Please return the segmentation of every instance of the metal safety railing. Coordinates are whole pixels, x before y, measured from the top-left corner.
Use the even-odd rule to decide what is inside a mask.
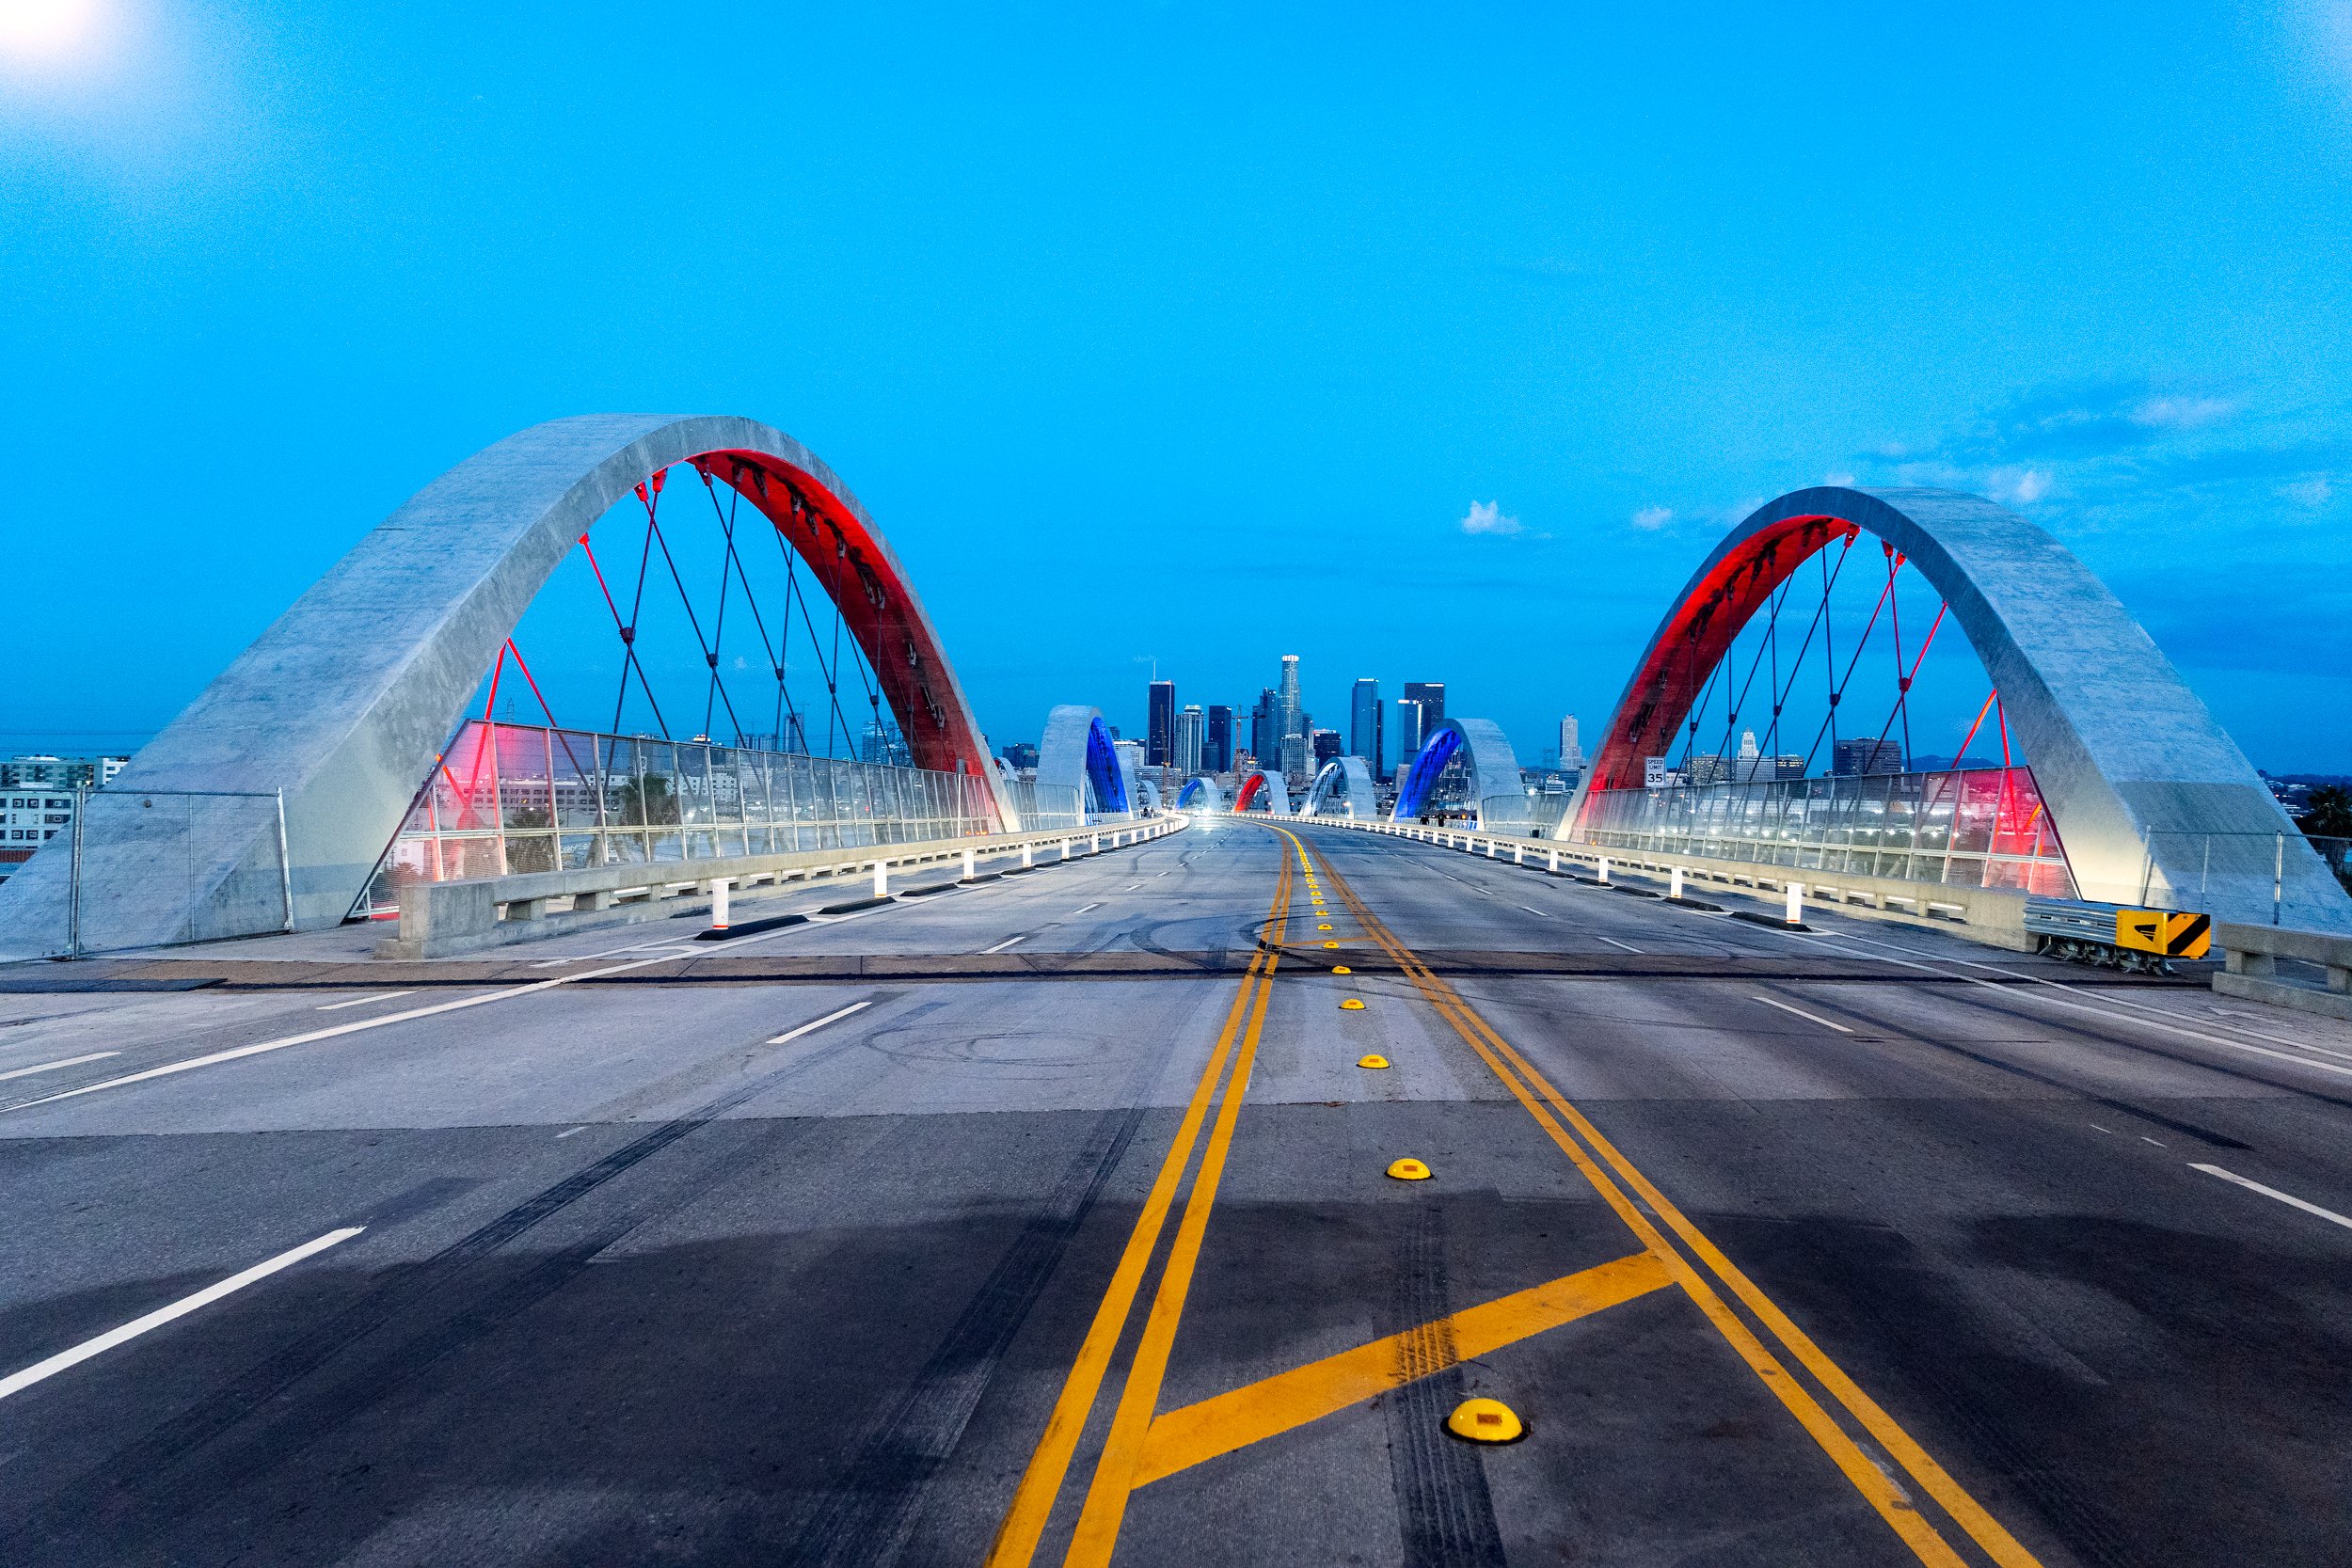
[[[919,843],[988,833],[997,822],[987,782],[973,775],[690,741],[682,742],[475,720],[467,722],[439,759],[362,896],[366,913],[397,910],[403,885],[639,863],[705,863],[755,856]],[[1076,827],[1081,815],[1067,787],[1016,785],[1013,804],[1026,826]]]

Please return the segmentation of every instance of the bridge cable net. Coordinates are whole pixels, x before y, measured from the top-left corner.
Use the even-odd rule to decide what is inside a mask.
[[[1821,518],[1728,564],[1728,574],[1679,606],[1599,752],[1573,836],[1606,846],[1961,887],[2008,888],[2065,898],[2075,893],[2062,847],[1993,682],[1966,638],[1952,629],[1949,605],[1895,546],[1843,520]]]
[[[582,533],[500,651],[417,796],[361,900],[363,912],[389,917],[405,883],[651,862],[691,862],[956,837],[992,831],[997,820],[986,785],[970,772],[918,768],[901,716],[844,614],[844,595],[887,593],[853,556],[816,496],[729,453],[709,453],[652,474]],[[747,491],[770,504],[744,508]]]

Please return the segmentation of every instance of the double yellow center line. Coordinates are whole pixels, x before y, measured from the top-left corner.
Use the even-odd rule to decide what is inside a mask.
[[[1214,1105],[1216,1117],[1099,1461],[1066,1562],[1093,1565],[1108,1562],[1124,1513],[1251,1071],[1286,925],[1295,873],[1291,856],[1284,857],[1269,911],[1266,937],[1252,959],[1104,1296],[986,1559],[987,1568],[1026,1568],[1033,1559],[1123,1332],[1200,1133]]]
[[[1317,848],[1313,858],[1363,928],[1472,1050],[1671,1274],[1720,1333],[1922,1562],[1941,1568],[1965,1568],[1961,1555],[1708,1282],[1709,1275],[1731,1291],[1763,1327],[2000,1568],[2039,1568],[2038,1560],[1803,1331],[1537,1070],[1455,991],[1389,931]],[[1629,1187],[1687,1249],[1689,1257],[1666,1239],[1626,1194]]]

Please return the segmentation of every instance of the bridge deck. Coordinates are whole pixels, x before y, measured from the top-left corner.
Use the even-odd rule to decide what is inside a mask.
[[[2212,1166],[2337,1214],[2352,1206],[2352,1028],[1821,914],[1804,937],[1387,838],[1229,822],[1139,848],[716,945],[634,927],[462,961],[373,963],[318,939],[0,972],[0,1379],[339,1229],[361,1232],[0,1398],[0,1559],[12,1562],[956,1561],[1286,1562],[2331,1562],[2352,1348],[2352,1228],[2201,1168]],[[1523,1442],[1476,1449],[1443,1434],[1443,1416],[1469,1394],[1499,1397],[1528,1420]],[[1430,1181],[1384,1177],[1400,1155],[1427,1161]]]

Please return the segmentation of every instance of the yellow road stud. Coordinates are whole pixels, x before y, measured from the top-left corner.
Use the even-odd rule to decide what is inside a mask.
[[[1322,945],[1327,949],[1336,949],[1341,945],[1335,941],[1325,941]]]
[[[1366,1005],[1359,999],[1354,998],[1349,998],[1343,1001],[1340,1006],[1343,1010],[1362,1010]]]
[[[1387,1069],[1391,1065],[1386,1057],[1376,1053],[1372,1053],[1359,1058],[1356,1065],[1362,1069]]]
[[[1446,1425],[1449,1432],[1467,1440],[1485,1443],[1509,1443],[1525,1435],[1525,1425],[1515,1413],[1500,1402],[1485,1398],[1474,1398],[1462,1402],[1448,1418]]]
[[[1422,1161],[1408,1157],[1396,1160],[1387,1167],[1386,1174],[1391,1178],[1402,1180],[1419,1180],[1431,1179],[1431,1169]]]
[[[1352,974],[1352,970],[1349,966],[1340,965],[1334,967],[1332,971],[1334,974],[1343,975]]]
[[[1328,923],[1318,923],[1316,927],[1318,930],[1327,931],[1333,929],[1333,927]]]

